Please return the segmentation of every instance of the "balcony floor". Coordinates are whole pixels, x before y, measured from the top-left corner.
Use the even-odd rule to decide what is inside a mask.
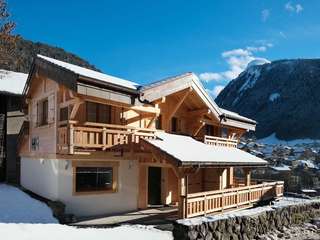
[[[90,217],[80,218],[78,222],[72,224],[73,226],[82,227],[101,227],[101,228],[105,227],[116,226],[122,224],[136,224],[153,225],[162,226],[167,225],[171,225],[172,221],[176,220],[178,216],[178,207],[170,206],[165,207],[151,208],[142,210],[111,215],[98,216]]]

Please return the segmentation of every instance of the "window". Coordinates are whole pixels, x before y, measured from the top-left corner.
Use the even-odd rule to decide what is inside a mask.
[[[39,101],[37,106],[38,108],[38,121],[37,121],[39,126],[47,125],[48,123],[48,100],[46,97],[46,99]]]
[[[68,120],[68,111],[69,111],[68,107],[63,107],[65,108],[61,108],[60,111],[60,121],[64,121]]]
[[[206,124],[206,128],[205,132],[206,130],[206,135],[213,136],[214,136],[214,126],[212,125]]]
[[[176,117],[172,117],[171,124],[171,131],[173,132],[177,132],[178,130],[178,119]]]
[[[108,167],[76,167],[76,180],[75,187],[76,187],[75,191],[78,192],[82,192],[105,191],[111,191],[115,190],[114,187],[114,170],[112,166]]]
[[[161,130],[162,128],[162,115],[158,115],[160,116],[156,119],[155,126],[156,124],[156,129],[157,129]]]
[[[87,113],[87,120],[88,122],[107,123],[111,123],[111,106],[109,105],[105,105],[97,103],[89,102],[88,101],[86,105]]]
[[[228,136],[228,129],[226,128],[222,128],[221,131],[221,137],[227,138]]]

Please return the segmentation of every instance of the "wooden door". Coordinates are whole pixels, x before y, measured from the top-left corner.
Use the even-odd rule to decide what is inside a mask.
[[[161,168],[159,167],[149,167],[148,170],[148,204],[151,205],[160,205],[161,203]]]

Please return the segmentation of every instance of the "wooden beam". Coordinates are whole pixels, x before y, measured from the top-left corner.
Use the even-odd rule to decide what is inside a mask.
[[[70,118],[72,121],[75,117],[81,104],[85,103],[84,102],[78,99],[76,99],[75,104],[73,106],[72,110],[70,114]]]
[[[196,128],[194,133],[193,136],[197,136],[197,135],[202,128],[205,124],[204,122],[200,121],[200,123],[198,127],[199,128]]]
[[[132,110],[140,113],[141,112],[153,113],[158,114],[160,113],[160,109],[158,108],[147,106],[133,106],[128,108]]]
[[[171,112],[171,114],[170,112],[167,119],[168,119],[169,122],[171,119],[177,111],[188,96],[191,93],[192,89],[193,88],[188,88],[190,89],[187,89],[182,97]]]
[[[155,121],[157,117],[158,116],[156,116],[152,117],[152,118],[149,123],[148,122],[147,128],[150,128]]]
[[[161,98],[154,101],[155,104],[161,104],[166,102],[166,97],[164,96],[162,97]]]
[[[195,117],[195,116],[199,117],[205,115],[205,114],[209,114],[212,112],[207,108],[204,108],[200,109],[187,111],[185,115],[184,116],[189,118],[191,117]]]

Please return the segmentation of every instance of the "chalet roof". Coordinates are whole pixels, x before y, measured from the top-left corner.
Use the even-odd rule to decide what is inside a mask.
[[[149,144],[167,154],[179,162],[180,165],[218,165],[225,166],[223,165],[234,166],[267,166],[267,161],[250,154],[237,148],[231,147],[225,147],[208,145],[194,139],[188,136],[176,135],[163,132],[158,132],[156,139],[144,140]]]
[[[16,94],[21,95],[23,91],[24,87],[28,77],[28,74],[20,73],[21,72],[16,72],[0,69],[0,93],[9,94]]]
[[[253,120],[249,118],[242,116],[239,114],[238,113],[227,110],[220,107],[220,109],[223,115],[224,115],[228,118],[234,119],[236,120],[247,121],[245,122],[256,124],[256,121]]]
[[[242,127],[235,122],[236,121],[243,122],[254,126],[246,126],[250,130],[255,130],[256,121],[242,116],[237,113],[224,109],[219,107],[212,98],[207,92],[198,78],[193,72],[189,72],[183,74],[161,80],[151,83],[147,85],[143,86],[141,90],[143,94],[143,97],[149,101],[153,101],[162,97],[172,94],[188,87],[192,87],[196,90],[198,94],[203,96],[203,99],[205,103],[211,111],[211,112],[216,114],[217,117],[223,117],[225,121],[224,120],[223,124],[238,127]],[[169,87],[165,90],[158,91],[161,85],[165,85],[165,84]]]
[[[122,86],[127,88],[136,90],[138,87],[140,85],[134,82],[123,79],[109,75],[96,71],[92,70],[72,64],[68,63],[55,59],[41,55],[38,54],[37,57],[45,60],[59,66],[75,73],[79,75],[80,76],[89,78],[109,83],[116,85]]]
[[[143,86],[141,90],[143,97],[149,101],[153,101],[160,98],[177,92],[187,88],[192,87],[198,94],[211,111],[213,113],[218,117],[222,114],[218,106],[207,92],[198,78],[195,73],[189,72],[183,74],[157,81],[147,85]],[[168,86],[165,90],[157,91],[159,87],[166,84]]]

